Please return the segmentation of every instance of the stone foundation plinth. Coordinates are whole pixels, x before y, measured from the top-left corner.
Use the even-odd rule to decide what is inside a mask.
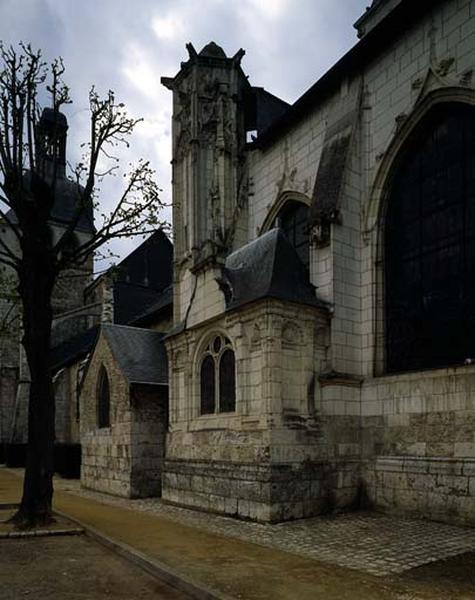
[[[165,460],[162,490],[162,498],[168,502],[237,517],[266,522],[277,522],[313,516],[351,505],[357,500],[359,485],[357,462],[340,463],[337,467],[326,461],[300,464],[254,464],[175,460]]]

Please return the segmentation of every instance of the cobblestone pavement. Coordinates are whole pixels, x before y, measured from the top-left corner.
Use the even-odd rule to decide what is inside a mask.
[[[56,480],[56,486],[60,489],[76,493],[102,502],[147,512],[210,532],[315,559],[322,562],[333,564],[380,576],[399,573],[429,563],[475,550],[475,530],[438,523],[384,515],[370,512],[359,512],[294,521],[275,525],[258,524],[167,505],[156,499],[129,500],[81,489],[78,481]]]

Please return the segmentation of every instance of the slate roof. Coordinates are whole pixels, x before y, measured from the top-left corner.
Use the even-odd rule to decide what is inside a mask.
[[[51,213],[51,220],[58,223],[65,224],[70,223],[75,216],[77,210],[78,192],[77,184],[65,177],[58,177],[56,182],[55,201]],[[85,209],[76,226],[76,230],[90,233],[94,232],[93,213],[92,205]],[[13,210],[11,208],[6,214],[7,219],[15,224],[19,222]],[[24,176],[26,185],[29,185],[30,177],[30,173],[27,171]]]
[[[162,292],[143,286],[135,285],[124,282],[114,282],[113,286],[114,304],[114,322],[117,324],[127,324],[134,320],[146,310],[155,303],[156,303]]]
[[[99,326],[95,326],[73,337],[68,339],[50,350],[50,362],[51,370],[54,372],[75,362],[80,358],[84,357],[91,351],[95,344],[99,330]]]
[[[141,311],[130,320],[128,324],[135,325],[142,324],[146,322],[159,312],[166,308],[172,309],[173,299],[173,288],[171,285],[154,297],[156,297],[154,302],[144,309],[143,305],[140,307]]]
[[[164,334],[155,331],[126,326],[107,324],[103,324],[101,329],[108,343],[114,357],[118,365],[130,384],[168,385],[168,367],[166,351],[163,341]]]
[[[219,282],[225,294],[227,310],[233,309],[258,299],[271,298],[317,306],[325,305],[316,298],[314,286],[309,282],[307,271],[294,249],[283,232],[280,228],[275,228],[234,252],[227,257],[223,274],[223,280]]]
[[[267,129],[278,119],[290,109],[290,105],[274,95],[268,92],[264,88],[253,86],[244,97],[246,98],[245,107],[246,131],[256,130],[259,134]]]
[[[160,291],[170,285],[172,280],[173,245],[162,230],[157,230],[134,250],[129,254],[117,265],[113,267],[115,280],[143,286]]]
[[[332,127],[328,127],[325,137],[315,180],[309,217],[310,224],[316,224],[327,218],[333,219],[340,209],[341,196],[345,174],[345,169],[353,135],[358,119],[358,109],[351,110]],[[359,102],[359,95],[355,96],[353,102]]]

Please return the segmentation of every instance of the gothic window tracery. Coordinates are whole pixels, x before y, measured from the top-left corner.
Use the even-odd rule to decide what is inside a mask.
[[[98,428],[105,428],[110,427],[110,391],[109,380],[106,369],[102,366],[99,374],[97,392],[97,424]]]
[[[475,355],[475,108],[457,103],[442,104],[431,111],[416,129],[407,142],[393,176],[389,194],[385,228],[385,313],[386,369],[389,372],[440,367],[455,364],[462,364]]]
[[[220,335],[216,335],[210,341],[206,348],[201,360],[200,373],[200,411],[201,415],[208,414],[234,412],[236,399],[235,366],[235,355],[230,341],[227,337]]]
[[[296,251],[303,264],[308,268],[309,264],[309,240],[308,219],[309,207],[305,204],[301,202],[293,200],[288,200],[277,214],[276,225],[282,228],[289,241]]]

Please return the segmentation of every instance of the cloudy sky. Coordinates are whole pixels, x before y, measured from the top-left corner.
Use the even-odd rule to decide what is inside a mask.
[[[253,85],[264,87],[291,104],[358,40],[351,24],[363,13],[368,0],[0,0],[0,38],[4,43],[16,45],[20,40],[31,43],[34,48],[41,48],[46,59],[62,56],[66,66],[66,80],[72,91],[73,103],[66,111],[69,122],[68,157],[72,163],[79,158],[78,144],[87,139],[88,125],[87,101],[89,88],[94,84],[100,91],[114,90],[118,99],[125,103],[131,115],[144,117],[144,123],[139,126],[132,141],[131,158],[146,157],[155,169],[164,200],[171,201],[170,178],[171,142],[170,136],[171,114],[171,93],[160,85],[160,76],[175,76],[181,61],[188,59],[185,44],[190,40],[198,51],[212,39],[221,46],[229,56],[242,47],[247,51],[241,65]],[[103,188],[102,202],[110,206],[119,192],[115,181]],[[128,240],[115,245],[116,252],[124,256],[139,240]]]

